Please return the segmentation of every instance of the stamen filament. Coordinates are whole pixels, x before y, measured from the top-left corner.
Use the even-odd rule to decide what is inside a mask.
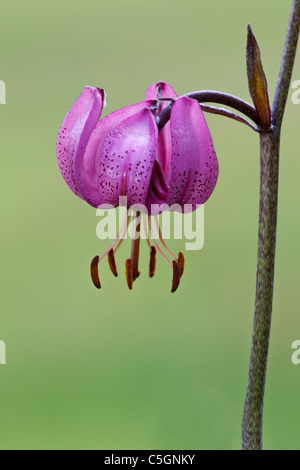
[[[124,240],[124,239],[131,216],[127,215],[127,221],[125,225],[123,220],[122,226],[120,230],[120,232],[122,231],[122,232],[119,238],[120,238],[119,242],[114,250],[114,252],[115,254],[123,242]],[[123,229],[123,232],[122,230]]]
[[[107,249],[100,258],[99,261],[99,263],[104,259],[107,254],[111,251],[119,240],[121,236],[123,237],[123,233],[126,228],[127,231],[128,217],[128,216],[127,213],[123,220],[121,227],[118,233],[116,238]],[[121,239],[117,248],[118,248],[121,243],[122,243],[124,238],[122,238]],[[116,252],[116,250],[113,251]]]
[[[152,228],[150,216],[148,216],[148,222],[150,230],[151,236],[152,239],[156,247],[159,252],[171,267],[172,267],[172,263],[171,262],[165,254],[159,245],[158,241],[156,239]]]
[[[146,214],[142,214],[142,217],[144,228],[146,239],[146,241],[150,251],[151,253],[152,246],[149,239],[149,229],[147,221],[147,216]]]
[[[179,260],[177,258],[168,247],[165,242],[162,236],[161,230],[159,224],[158,216],[154,216],[154,218],[156,225],[159,236],[159,238],[161,242],[164,247],[176,262],[177,261]]]

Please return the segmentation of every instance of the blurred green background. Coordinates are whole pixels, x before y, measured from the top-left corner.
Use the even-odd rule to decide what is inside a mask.
[[[55,148],[57,133],[65,114],[85,85],[102,86],[107,93],[106,113],[143,99],[145,90],[151,83],[162,80],[169,82],[179,94],[200,89],[216,89],[233,93],[249,101],[245,68],[246,26],[251,23],[262,50],[262,55],[272,98],[276,86],[291,2],[270,0],[228,1],[163,0],[91,1],[5,1],[1,5],[0,29],[1,63],[0,79],[7,84],[7,105],[0,105],[1,195],[1,297],[0,338],[7,346],[7,366],[0,366],[0,448],[8,449],[239,449],[241,423],[248,368],[254,299],[257,240],[259,172],[258,136],[245,126],[218,116],[207,117],[219,159],[220,175],[217,187],[205,208],[205,246],[200,252],[186,252],[186,270],[178,293],[170,295],[171,273],[161,258],[153,281],[147,278],[148,250],[143,250],[141,265],[142,273],[132,292],[128,292],[124,277],[113,278],[105,262],[101,268],[102,291],[96,291],[88,277],[91,257],[105,250],[107,244],[98,240],[95,233],[97,219],[94,209],[75,197],[63,182],[56,164]],[[300,337],[299,292],[300,255],[299,186],[299,134],[300,106],[292,105],[290,93],[283,130],[281,159],[279,216],[274,309],[264,413],[264,448],[269,449],[299,449],[299,402],[300,368],[291,363],[291,343]],[[117,258],[120,273],[130,245],[124,244]],[[298,54],[293,80],[300,79],[300,58]],[[170,243],[176,252],[184,247],[180,240]]]

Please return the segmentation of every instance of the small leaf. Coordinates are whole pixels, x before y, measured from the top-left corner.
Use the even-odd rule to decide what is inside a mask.
[[[261,127],[268,130],[271,126],[271,114],[268,91],[268,86],[262,63],[260,49],[256,39],[253,33],[250,25],[248,25],[247,52],[247,67],[248,81],[250,94],[261,121]]]

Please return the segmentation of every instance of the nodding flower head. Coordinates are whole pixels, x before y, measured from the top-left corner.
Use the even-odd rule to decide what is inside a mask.
[[[218,179],[218,164],[211,136],[201,108],[198,102],[187,97],[178,98],[175,92],[168,84],[161,82],[149,87],[146,93],[146,100],[114,112],[100,119],[105,102],[104,90],[87,86],[67,114],[60,129],[57,142],[57,160],[60,171],[69,188],[79,197],[95,208],[104,205],[117,208],[120,200],[126,198],[128,208],[135,206],[134,231],[130,258],[125,262],[127,283],[130,290],[140,273],[138,268],[141,224],[143,224],[150,253],[149,276],[154,277],[157,250],[170,265],[173,271],[172,292],[176,291],[184,269],[184,257],[182,253],[175,257],[166,244],[158,225],[158,215],[166,210],[193,211],[210,197]],[[115,253],[123,241],[130,216],[128,211],[117,237],[100,258],[96,255],[91,264],[91,276],[96,287],[101,288],[98,271],[99,262],[107,256],[111,271],[117,276]],[[168,122],[159,133],[156,121],[157,116],[170,101],[174,102]],[[153,222],[157,227],[158,238],[154,235]]]

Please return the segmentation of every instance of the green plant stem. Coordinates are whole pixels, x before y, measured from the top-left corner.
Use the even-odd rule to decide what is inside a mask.
[[[258,250],[256,293],[253,332],[248,384],[244,410],[242,433],[242,449],[262,449],[262,426],[263,402],[268,353],[271,322],[273,291],[276,234],[279,157],[279,137],[273,132],[269,134],[261,134],[260,138],[261,158],[260,198],[259,221]]]
[[[257,276],[254,320],[250,364],[242,427],[242,448],[246,450],[262,450],[262,426],[264,393],[270,334],[272,309],[275,257],[278,189],[279,155],[281,127],[289,90],[295,58],[300,26],[300,0],[294,0],[290,20],[278,83],[272,113],[272,132],[261,134],[260,139],[260,195]]]

